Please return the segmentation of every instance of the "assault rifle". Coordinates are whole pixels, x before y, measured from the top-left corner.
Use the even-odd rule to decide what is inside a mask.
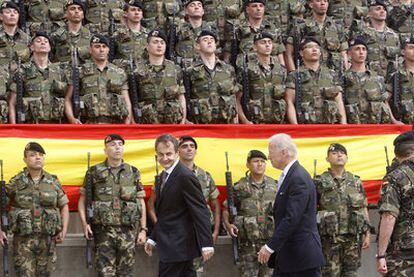
[[[248,56],[246,52],[243,56],[242,73],[242,81],[243,91],[241,101],[242,108],[245,115],[249,120],[254,120],[253,116],[257,115],[259,112],[255,106],[254,109],[254,115],[251,114],[249,109],[250,93],[249,85],[248,62]]]
[[[168,42],[166,54],[167,54],[167,59],[168,59],[175,62],[176,60],[175,46],[177,38],[175,21],[176,17],[176,9],[174,6],[173,18],[172,22],[169,24],[168,37]]]
[[[113,36],[115,32],[115,19],[113,15],[112,9],[109,9],[108,13],[109,25],[108,30],[109,48],[109,53],[108,58],[109,62],[112,62],[115,57],[115,42]]]
[[[90,164],[91,156],[89,151],[87,154],[87,168],[88,168],[86,176],[85,191],[85,202],[86,221],[88,225],[92,228],[92,220],[94,212],[93,209],[92,205],[93,199],[92,176],[90,170]],[[92,268],[92,250],[93,252],[92,243],[92,239],[87,239],[86,242],[87,243],[86,250],[86,267],[88,268]],[[93,234],[88,234],[91,235]]]
[[[389,173],[391,168],[390,164],[389,159],[388,153],[387,146],[384,146],[384,148],[386,159],[386,165],[387,163],[386,168],[386,173]]]
[[[20,11],[19,14],[19,28],[23,30],[26,30],[26,13],[25,9],[24,0],[18,0],[17,3],[15,2],[18,6]],[[29,32],[28,34],[30,35]]]
[[[400,84],[399,66],[398,61],[398,55],[396,55],[395,63],[394,65],[395,71],[393,75],[392,83],[393,93],[393,104],[395,117],[399,120],[401,120],[401,113]]]
[[[21,70],[21,60],[19,56],[17,59],[17,70],[14,77],[15,78],[16,86],[16,122],[19,123],[24,123],[26,120],[26,115],[24,111],[23,94],[24,96],[24,85],[23,78]]]
[[[4,180],[3,171],[3,160],[0,160],[0,169],[1,173],[0,186],[0,201],[1,223],[1,229],[6,235],[7,237],[7,233],[9,226],[8,219],[7,206],[7,202],[6,187],[5,189],[6,184]],[[3,276],[8,277],[9,275],[9,269],[8,248],[8,244],[7,240],[3,240]]]
[[[142,114],[141,110],[138,105],[139,101],[138,89],[139,85],[137,76],[135,72],[135,63],[131,53],[130,61],[129,59],[130,71],[128,75],[129,96],[131,101],[132,107],[132,111],[134,120],[136,123],[140,123],[141,121]]]
[[[300,61],[296,59],[295,81],[295,103],[294,103],[297,116],[297,122],[299,123],[303,123],[304,121],[304,116],[302,110],[301,104],[302,100],[302,89],[301,85],[300,66]]]
[[[297,68],[300,63],[301,60],[300,55],[300,40],[301,40],[300,36],[297,25],[295,28],[294,26],[293,39],[293,47],[294,53],[293,51],[294,62]]]
[[[191,97],[192,93],[191,82],[186,65],[186,64],[183,60],[182,64],[183,72],[183,83],[185,90],[185,95],[187,111],[187,118],[191,118],[193,121],[200,113],[200,112],[199,108],[196,103],[194,103],[194,107],[192,107],[191,102]]]
[[[230,63],[236,70],[237,64],[237,58],[239,50],[239,42],[237,38],[236,31],[235,22],[233,22],[232,33],[231,50]]]
[[[83,103],[80,99],[80,75],[78,65],[78,55],[77,48],[73,48],[72,53],[72,77],[71,75],[72,81],[73,90],[72,93],[72,102],[73,114],[76,119],[80,120],[81,113],[81,109],[83,109]]]
[[[226,162],[226,168],[225,177],[226,181],[227,199],[228,208],[229,216],[229,222],[234,225],[235,218],[237,215],[237,210],[235,206],[234,199],[234,195],[232,177],[231,171],[229,169],[228,156],[228,152],[225,152]],[[234,264],[239,264],[238,241],[236,237],[232,237],[232,242],[233,258]]]

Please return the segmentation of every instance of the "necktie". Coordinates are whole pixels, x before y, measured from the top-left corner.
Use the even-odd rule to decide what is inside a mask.
[[[163,172],[161,178],[161,184],[160,191],[161,193],[165,185],[168,175],[168,173],[164,171]]]

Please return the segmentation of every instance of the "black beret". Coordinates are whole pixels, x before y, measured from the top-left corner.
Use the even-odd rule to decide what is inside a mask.
[[[328,147],[327,154],[329,154],[329,152],[340,151],[341,151],[347,155],[347,151],[345,147],[341,144],[337,143],[333,143]]]
[[[182,136],[181,136],[179,140],[179,146],[180,146],[184,143],[188,141],[190,141],[194,143],[195,145],[195,149],[199,148],[198,147],[197,143],[193,137],[186,135]]]
[[[250,162],[251,159],[256,158],[261,158],[265,160],[267,160],[267,159],[266,155],[262,152],[258,150],[253,150],[249,151],[249,152],[247,156],[247,162]]]
[[[28,151],[33,151],[38,152],[44,154],[46,154],[44,149],[43,148],[39,143],[35,142],[30,142],[25,146],[24,153],[26,153]]]
[[[66,9],[70,6],[73,5],[77,5],[81,7],[84,13],[86,12],[85,5],[81,0],[68,0],[65,5],[65,9]]]
[[[383,6],[386,11],[387,9],[387,7],[384,1],[382,0],[371,0],[368,5],[369,7],[374,6]]]
[[[203,29],[199,34],[197,38],[198,41],[201,37],[208,36],[212,36],[215,40],[217,43],[217,34],[214,32],[208,29]]]
[[[142,11],[143,9],[143,5],[142,1],[134,0],[129,0],[131,1],[127,1],[124,7],[124,10],[127,10],[128,7],[131,6],[137,7],[141,9]]]
[[[183,3],[184,7],[185,7],[191,3],[192,2],[198,1],[202,3],[203,7],[204,6],[204,2],[201,0],[184,0]]]
[[[110,134],[106,136],[104,140],[104,144],[106,144],[113,141],[118,140],[122,141],[122,144],[125,144],[125,141],[122,136],[121,136],[117,134]]]
[[[11,1],[5,1],[1,6],[1,10],[8,8],[14,9],[18,11],[20,14],[20,10],[17,4]]]
[[[308,43],[313,42],[319,45],[320,47],[321,45],[320,41],[317,38],[309,36],[304,38],[301,41],[300,46],[299,46],[301,50],[305,47]]]
[[[350,47],[357,45],[364,45],[368,50],[368,47],[366,43],[365,38],[361,36],[358,36],[354,39],[350,40],[348,44],[349,44],[349,48]]]
[[[150,39],[152,37],[158,37],[162,39],[167,43],[168,39],[167,36],[164,31],[156,29],[157,30],[153,30],[148,34],[147,39],[148,43]]]
[[[408,44],[414,44],[414,36],[412,35],[409,37],[405,38],[402,42],[401,47],[403,48]]]
[[[403,143],[410,144],[414,144],[414,133],[411,129],[411,131],[408,131],[401,134],[396,137],[393,143],[394,146],[396,146]]]
[[[93,34],[90,40],[90,44],[97,43],[102,43],[109,47],[109,42],[108,38],[101,34]]]
[[[35,38],[39,37],[43,37],[47,38],[50,44],[53,42],[51,41],[50,37],[47,32],[43,31],[37,31],[33,36],[31,41],[32,43],[35,39]]]
[[[273,37],[270,33],[266,32],[261,32],[257,34],[254,37],[254,42],[259,41],[257,40],[261,40],[267,38],[268,38],[272,40],[273,40]]]
[[[253,3],[263,3],[261,4],[266,5],[266,0],[245,0],[244,4],[245,6],[245,7],[250,4]]]

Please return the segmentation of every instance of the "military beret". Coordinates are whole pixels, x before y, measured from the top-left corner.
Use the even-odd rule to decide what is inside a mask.
[[[50,44],[53,42],[51,41],[50,37],[47,32],[43,31],[37,31],[33,36],[31,40],[32,43],[37,37],[42,37],[47,38]]]
[[[199,148],[198,147],[197,143],[193,137],[186,135],[182,136],[181,136],[179,140],[179,146],[180,146],[184,143],[188,141],[192,141],[195,145],[195,149]]]
[[[109,47],[109,42],[108,38],[101,34],[93,34],[90,41],[90,44],[96,43],[100,43],[104,44]]]
[[[217,34],[214,32],[208,29],[203,29],[199,34],[197,38],[198,41],[201,37],[208,36],[212,36],[215,40],[217,43]]]
[[[261,4],[266,5],[266,0],[245,0],[244,3],[245,7],[250,4],[253,3],[263,3]]]
[[[46,154],[44,149],[43,148],[39,143],[35,142],[30,142],[25,146],[24,153],[26,153],[28,151],[33,151],[38,152],[44,154]]]
[[[0,10],[2,10],[8,8],[14,9],[18,11],[20,14],[20,10],[17,4],[11,1],[5,1],[1,6]]]
[[[394,146],[396,146],[403,143],[408,144],[414,144],[414,133],[411,129],[410,131],[405,132],[401,134],[396,137],[393,143]]]
[[[261,32],[257,34],[254,37],[254,42],[259,41],[257,40],[261,40],[267,38],[268,38],[272,40],[273,40],[273,37],[270,33],[266,32]]]
[[[308,43],[313,42],[319,45],[320,47],[321,45],[320,41],[317,38],[309,36],[304,38],[301,40],[300,47],[301,51]]]
[[[386,8],[387,10],[387,7],[384,1],[382,0],[371,0],[368,5],[369,7],[374,6],[383,6],[385,10]]]
[[[162,39],[167,43],[168,39],[167,36],[164,31],[156,29],[157,30],[153,30],[148,34],[147,39],[147,41],[149,41],[151,37],[158,37]]]
[[[368,50],[368,47],[366,43],[365,38],[361,36],[357,36],[356,38],[349,41],[348,43],[350,48],[351,47],[352,47],[356,45],[364,45]]]
[[[143,9],[143,5],[142,1],[134,0],[129,0],[131,1],[127,1],[124,7],[124,11],[125,10],[130,6],[132,6],[140,8],[142,11]]]
[[[77,5],[81,7],[84,13],[85,13],[85,4],[80,0],[68,0],[65,5],[65,9],[66,9],[70,6],[73,5]]]
[[[412,34],[410,37],[406,38],[402,41],[401,47],[403,48],[408,44],[414,44],[414,37]]]
[[[247,156],[247,162],[250,162],[251,159],[256,158],[261,158],[265,160],[267,160],[267,159],[266,155],[262,152],[258,150],[250,150]]]
[[[184,7],[186,7],[191,3],[197,1],[201,2],[204,7],[204,2],[201,0],[184,0],[183,3]]]
[[[327,153],[337,151],[341,151],[347,155],[347,151],[345,147],[341,144],[337,143],[332,143],[328,148]]]
[[[110,134],[106,136],[104,140],[104,144],[106,144],[113,141],[118,140],[122,141],[122,144],[125,144],[125,139],[124,141],[123,137],[118,134]]]

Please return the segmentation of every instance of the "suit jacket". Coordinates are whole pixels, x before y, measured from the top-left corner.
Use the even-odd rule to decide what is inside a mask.
[[[179,161],[165,183],[161,193],[158,185],[156,189],[157,199],[155,205],[156,214],[158,219],[150,236],[150,238],[156,242],[161,262],[166,263],[188,261],[201,256],[201,247],[212,247],[213,245],[210,222],[210,213],[206,206],[199,181],[193,173]]]
[[[269,266],[274,263],[276,271],[285,272],[297,272],[319,267],[324,266],[324,259],[322,251],[320,237],[318,232],[316,219],[317,211],[316,191],[315,186],[308,172],[296,161],[293,164],[286,175],[276,196],[273,214],[274,212],[275,230],[267,245],[276,252],[270,257]]]

